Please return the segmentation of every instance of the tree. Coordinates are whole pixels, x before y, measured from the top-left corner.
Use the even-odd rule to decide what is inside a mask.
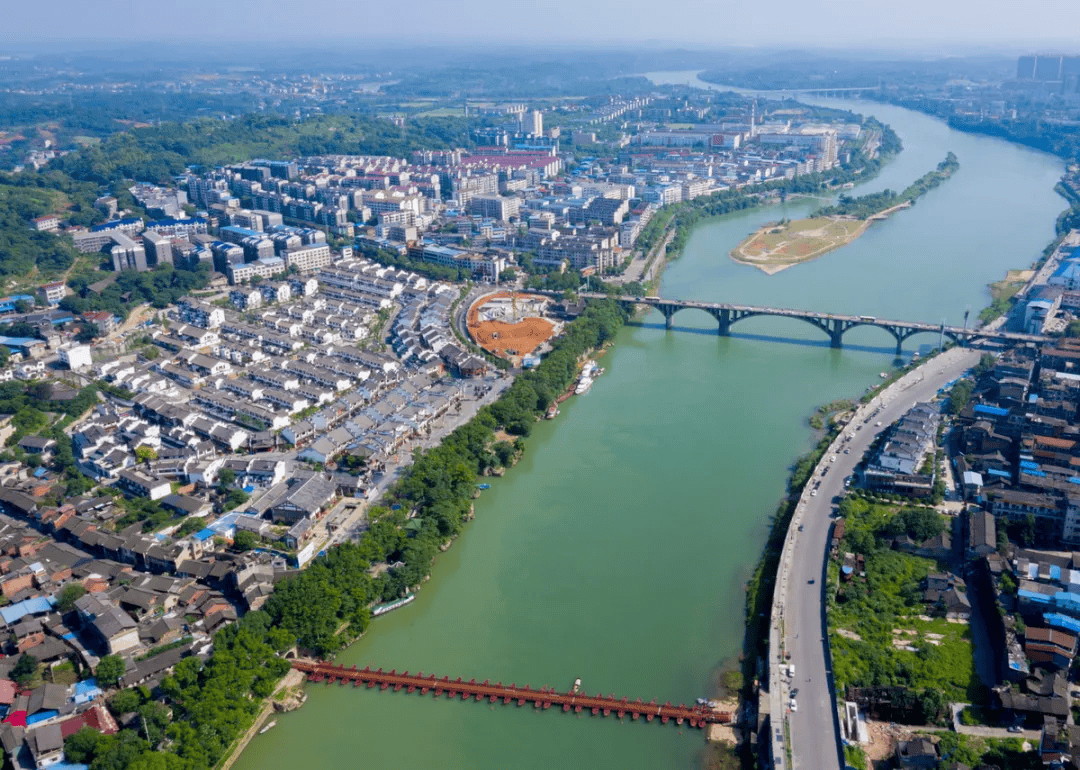
[[[235,533],[233,540],[233,546],[235,550],[242,552],[248,551],[255,547],[257,540],[255,534],[249,531],[241,530]]]
[[[229,468],[222,468],[217,475],[218,486],[223,489],[233,485],[236,479],[236,475],[235,471]]]
[[[145,463],[158,458],[158,454],[156,450],[149,446],[138,446],[135,453],[138,462]]]
[[[150,702],[139,707],[137,711],[140,717],[140,722],[144,736],[152,745],[157,746],[165,736],[165,732],[169,724],[169,716],[168,709],[160,703]]]
[[[239,489],[233,489],[228,491],[226,496],[222,503],[222,509],[225,511],[230,511],[242,505],[248,501],[250,497],[247,493]]]
[[[133,712],[143,703],[143,699],[138,690],[133,688],[127,688],[119,691],[109,699],[108,704],[111,711],[118,716]]]
[[[74,609],[76,601],[87,593],[87,589],[82,585],[78,583],[71,583],[63,588],[57,600],[57,609],[62,613],[66,613]]]
[[[68,761],[74,763],[88,763],[95,757],[100,740],[104,736],[100,732],[89,727],[84,727],[64,741],[64,752]]]
[[[932,688],[926,688],[921,691],[918,697],[919,704],[927,723],[937,723],[942,712],[946,709],[947,703],[944,695],[940,690]]]
[[[108,686],[115,685],[123,675],[126,669],[126,665],[123,659],[117,655],[107,655],[101,659],[95,671],[95,675],[99,683]]]
[[[516,452],[513,444],[506,441],[497,442],[492,448],[499,465],[506,467],[510,465]]]
[[[973,383],[968,380],[961,380],[955,384],[950,392],[949,400],[947,404],[947,409],[950,414],[959,414],[969,402],[974,389]]]
[[[33,679],[37,672],[39,662],[37,658],[29,653],[23,653],[12,669],[10,675],[11,679],[20,685],[25,687]]]
[[[982,353],[979,363],[975,366],[973,371],[976,377],[979,377],[993,369],[997,359],[990,353]]]
[[[30,303],[23,299],[19,299],[14,303],[15,311],[20,314],[27,313],[32,307]]]
[[[88,343],[100,336],[100,331],[97,324],[89,323],[84,323],[75,337],[76,340],[81,343]]]

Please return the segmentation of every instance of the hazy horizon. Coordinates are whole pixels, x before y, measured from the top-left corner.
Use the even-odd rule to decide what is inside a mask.
[[[503,48],[515,45],[586,46],[607,50],[637,46],[650,50],[677,45],[701,49],[740,47],[864,51],[869,49],[925,55],[980,52],[1005,46],[1010,53],[1028,50],[1080,52],[1080,41],[1063,35],[1062,30],[1080,29],[1080,4],[1072,0],[1030,0],[1020,13],[987,13],[986,4],[962,0],[913,0],[874,14],[862,0],[777,1],[753,5],[729,0],[667,0],[661,11],[655,3],[635,0],[614,4],[592,0],[556,0],[524,11],[493,0],[466,0],[453,6],[430,0],[417,0],[405,11],[379,4],[346,7],[333,0],[309,0],[301,5],[263,0],[239,0],[224,4],[192,0],[177,10],[134,0],[105,0],[92,4],[62,0],[50,3],[47,23],[37,6],[3,0],[4,29],[0,33],[0,45],[12,50],[101,48],[113,45],[218,43],[267,44],[292,43],[295,47],[310,48],[322,42],[362,50],[384,50],[420,44],[450,47],[486,41]]]

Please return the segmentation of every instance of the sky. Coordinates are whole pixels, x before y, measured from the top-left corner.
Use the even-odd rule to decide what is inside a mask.
[[[20,48],[43,42],[64,46],[76,43],[184,41],[201,39],[288,42],[309,45],[327,39],[386,49],[396,43],[460,44],[484,40],[529,44],[560,43],[589,44],[607,48],[630,44],[687,45],[703,48],[737,45],[759,46],[920,48],[945,51],[1004,45],[1014,52],[1030,49],[1080,52],[1080,0],[905,0],[883,3],[867,0],[555,0],[515,2],[504,0],[414,0],[402,4],[365,0],[188,0],[171,4],[152,0],[50,0],[46,9],[26,0],[0,0],[0,44]]]

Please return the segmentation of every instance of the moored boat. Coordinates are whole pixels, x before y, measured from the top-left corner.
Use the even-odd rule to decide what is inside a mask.
[[[391,602],[378,605],[371,610],[372,617],[376,617],[406,605],[415,600],[415,594],[410,594],[402,598]]]

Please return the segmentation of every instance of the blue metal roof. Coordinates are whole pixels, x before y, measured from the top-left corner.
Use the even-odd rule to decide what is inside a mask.
[[[973,411],[977,414],[984,414],[1001,417],[1009,415],[1009,410],[1003,408],[990,406],[989,405],[979,404],[974,407]]]
[[[27,726],[33,725],[57,717],[60,713],[56,710],[43,710],[27,717],[26,722]]]
[[[1021,460],[1019,464],[1022,468],[1026,468],[1037,469],[1039,468],[1038,464],[1032,461],[1028,460]]]
[[[242,227],[229,225],[230,226],[224,226],[219,229],[220,232],[229,232],[244,237],[249,237],[253,236],[260,237],[266,237],[264,232]]]
[[[1011,473],[1004,471],[996,469],[987,469],[986,474],[1000,477],[1010,479],[1011,477]]]
[[[193,535],[193,538],[201,542],[203,542],[213,537],[214,533],[213,529],[206,528]]]
[[[1045,604],[1049,604],[1051,600],[1051,597],[1037,592],[1033,592],[1025,589],[1018,589],[1018,596],[1037,603]]]
[[[1060,613],[1044,613],[1043,618],[1049,625],[1067,629],[1080,634],[1080,620],[1075,619]]]
[[[166,218],[153,221],[147,222],[148,229],[153,229],[156,227],[163,227],[181,225],[190,225],[207,224],[207,219],[200,217],[194,217],[196,218],[184,219]]]
[[[16,337],[0,335],[0,344],[10,347],[25,347],[32,344],[44,344],[43,340],[35,338]]]
[[[0,608],[0,617],[9,625],[28,615],[43,614],[52,611],[56,603],[52,597],[35,597],[9,606]]]
[[[101,232],[116,229],[123,225],[132,225],[141,224],[141,219],[137,218],[125,218],[104,223],[90,227],[92,232]]]
[[[90,701],[103,694],[103,692],[97,684],[94,678],[75,683],[73,699],[75,703],[85,703]]]

